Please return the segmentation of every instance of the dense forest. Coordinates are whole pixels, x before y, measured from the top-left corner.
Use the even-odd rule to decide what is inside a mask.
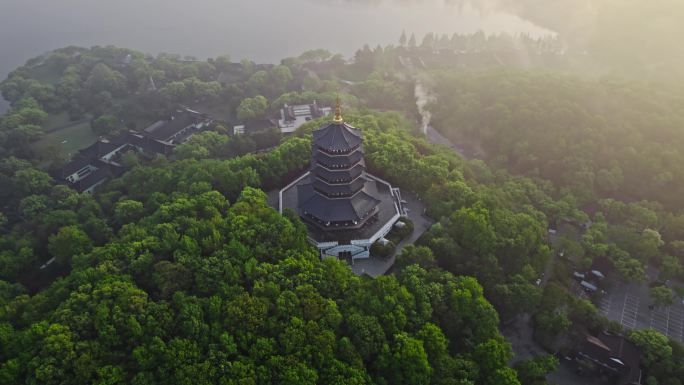
[[[431,264],[405,267],[398,275],[373,279],[356,277],[340,261],[320,261],[306,241],[305,229],[296,217],[281,216],[265,203],[265,195],[252,187],[276,184],[290,173],[304,168],[308,160],[309,144],[307,137],[288,139],[275,150],[258,157],[251,155],[226,161],[189,159],[175,162],[160,161],[137,167],[94,196],[76,194],[61,186],[46,186],[42,193],[30,196],[44,204],[41,212],[19,224],[4,238],[4,248],[23,243],[28,250],[47,243],[48,252],[70,267],[70,274],[34,296],[27,296],[19,285],[3,284],[2,382],[75,383],[158,382],[191,383],[369,383],[407,384],[432,383],[518,384],[516,373],[506,366],[512,352],[499,333],[497,311],[484,299],[482,287],[472,278],[457,278]],[[460,159],[445,153],[422,157],[407,139],[406,122],[397,116],[367,115],[351,120],[366,131],[374,165],[379,168],[390,150],[413,164],[416,176],[430,166],[439,175],[453,174],[463,184]],[[101,225],[94,232],[88,224],[96,221]],[[416,249],[415,254],[429,254],[429,250]],[[26,259],[15,257],[17,264]]]
[[[182,86],[158,79],[159,92],[138,90],[141,86],[105,64],[104,53],[96,50],[57,54],[50,61],[67,61],[57,88],[21,76],[21,69],[3,84],[3,91],[13,102],[13,110],[3,118],[3,193],[2,278],[2,383],[56,383],[376,383],[399,384],[439,383],[518,384],[516,372],[506,366],[512,350],[498,331],[498,314],[483,297],[483,289],[473,278],[458,278],[433,266],[405,268],[400,274],[374,280],[356,277],[341,262],[320,261],[307,242],[303,225],[294,216],[282,217],[265,203],[265,195],[252,187],[268,189],[280,186],[308,165],[309,137],[289,139],[270,152],[227,159],[231,145],[241,140],[220,135],[225,129],[219,125],[176,148],[176,161],[131,159],[133,169],[93,195],[81,195],[55,183],[39,164],[48,161],[59,164],[60,159],[45,157],[31,145],[42,135],[40,127],[53,113],[90,114],[95,131],[114,116],[130,129],[138,117],[126,100],[141,103],[146,95],[161,105],[144,109],[144,114],[157,113],[184,99],[182,95],[166,101],[157,97]],[[408,123],[398,116],[364,116],[358,124],[368,129],[370,147],[372,132],[391,131],[395,137],[385,152],[406,137]],[[45,288],[33,281],[47,279],[36,268],[52,255],[62,276]],[[103,80],[104,93],[118,89],[121,96],[105,110],[94,110],[108,104],[87,105]],[[248,117],[253,106],[265,107],[257,91],[248,91],[247,98],[233,106],[242,119]],[[448,165],[430,166],[430,159],[421,161],[415,147],[404,147],[404,158],[444,176]],[[73,81],[75,99],[68,105],[54,92],[66,86],[68,73],[80,72]],[[310,98],[311,94],[282,95],[278,101]],[[245,83],[254,85],[261,76],[257,70]],[[378,165],[382,165],[382,148],[376,148]],[[49,61],[37,67],[58,65]],[[203,65],[190,63],[186,69]]]
[[[656,200],[677,211],[684,207],[684,176],[679,166],[683,159],[679,150],[684,143],[684,136],[679,128],[684,122],[684,92],[680,89],[616,79],[593,81],[550,72],[534,71],[501,71],[435,74],[436,93],[439,100],[432,105],[436,123],[450,138],[471,140],[481,147],[487,158],[499,166],[507,166],[514,172],[544,178],[569,189],[577,196],[585,200],[597,197],[613,197],[631,200]]]
[[[659,87],[621,80],[588,81],[571,76],[551,73],[520,71],[490,71],[488,72],[438,73],[435,91],[440,102],[433,102],[434,124],[453,140],[465,141],[480,149],[486,159],[497,167],[504,167],[513,172],[553,182],[556,189],[555,196],[574,201],[577,206],[588,208],[595,224],[583,239],[589,259],[585,263],[590,266],[592,256],[609,256],[626,277],[642,280],[643,273],[629,256],[647,263],[650,259],[680,265],[683,216],[684,177],[680,165],[684,159],[681,150],[684,138],[679,128],[683,123],[681,90],[671,87]],[[672,270],[675,276],[681,274],[681,266]]]
[[[281,216],[265,204],[264,194],[247,187],[233,205],[207,183],[197,181],[190,194],[178,191],[147,214],[116,216],[124,223],[113,241],[73,258],[71,275],[35,297],[20,295],[3,306],[3,383],[15,383],[21,379],[38,383],[286,383],[400,383],[413,384],[471,379],[486,384],[515,383],[515,374],[504,366],[510,352],[498,333],[496,311],[483,299],[481,288],[474,280],[413,268],[400,276],[374,280],[357,278],[338,261],[321,262],[307,244],[302,225]],[[134,207],[135,200],[121,200],[118,207]]]
[[[521,44],[544,57],[559,58],[560,39],[473,35],[401,37],[399,46],[361,48],[351,63],[325,50],[310,51],[272,66],[221,57],[204,61],[171,55],[152,56],[116,47],[65,48],[33,60],[13,72],[0,86],[13,108],[0,119],[0,383],[69,384],[93,383],[368,384],[541,385],[558,364],[557,358],[546,354],[519,361],[500,331],[501,325],[530,316],[536,342],[548,352],[566,352],[560,340],[575,342],[605,330],[626,335],[644,351],[646,375],[658,383],[676,385],[684,375],[684,348],[655,331],[628,332],[602,316],[591,299],[572,291],[571,272],[606,261],[621,281],[645,283],[648,264],[659,266],[661,282],[684,278],[684,176],[681,170],[684,120],[681,89],[614,78],[591,80],[548,70],[499,69],[487,51],[512,49]],[[268,205],[265,193],[284,186],[308,167],[312,132],[323,120],[308,122],[289,138],[270,132],[235,137],[230,125],[271,116],[285,103],[333,102],[340,93],[348,122],[362,131],[368,171],[419,197],[435,224],[415,243],[399,254],[392,274],[373,279],[354,275],[342,261],[322,260],[306,240],[306,227],[292,211],[281,215]],[[181,104],[215,115],[215,124],[176,147],[171,157],[148,158],[129,154],[124,158],[129,171],[90,194],[78,194],[52,178],[69,157],[49,135],[63,124],[84,121],[95,135],[109,138],[166,117]],[[471,146],[482,159],[464,159],[445,146],[430,144],[417,129],[418,111],[413,93],[417,74],[436,96],[429,106],[435,127],[455,142]],[[466,68],[421,71],[403,60],[446,49],[473,53],[477,63],[488,62],[478,71]],[[672,290],[660,284],[653,287],[654,297],[667,306],[675,299]],[[562,226],[574,229],[551,243],[549,234]],[[39,267],[53,257],[56,263],[45,270]]]

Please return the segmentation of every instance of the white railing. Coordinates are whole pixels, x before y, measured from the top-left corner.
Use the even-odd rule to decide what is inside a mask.
[[[319,249],[326,249],[338,246],[339,243],[335,241],[331,241],[333,242],[324,242],[318,243],[314,242]]]
[[[364,247],[353,245],[339,245],[326,250],[325,249],[325,254],[330,255],[338,255],[343,252],[348,252],[352,254],[357,254],[364,251],[365,249]]]
[[[353,246],[354,245],[365,247],[370,247],[371,243],[372,244],[369,239],[365,239],[361,240],[353,240],[350,242]]]
[[[307,172],[301,176],[297,179],[279,191],[279,211],[282,215],[283,211],[283,192],[290,189],[291,187],[295,185],[304,178],[308,176],[309,176],[310,172]]]
[[[369,240],[371,244],[388,234],[391,230],[393,226],[396,222],[401,216],[398,212],[392,217],[392,219],[385,224],[380,230],[373,235]]]
[[[391,184],[388,182],[372,174],[368,173],[366,173],[367,177],[368,177],[386,185],[392,190],[393,189]]]

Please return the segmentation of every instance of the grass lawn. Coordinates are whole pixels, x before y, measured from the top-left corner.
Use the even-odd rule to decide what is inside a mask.
[[[54,130],[60,127],[65,126],[71,123],[70,117],[67,112],[63,112],[58,114],[49,114],[45,124],[43,124],[43,128],[46,132]]]
[[[69,157],[73,156],[79,149],[87,147],[97,140],[97,136],[91,130],[89,121],[85,121],[45,135],[42,139],[35,143],[36,149],[46,148],[52,145],[57,146],[63,154]]]

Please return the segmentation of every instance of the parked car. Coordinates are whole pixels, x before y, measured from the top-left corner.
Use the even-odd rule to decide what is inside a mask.
[[[601,272],[598,270],[591,270],[591,274],[595,277],[601,280],[605,278],[605,275]]]
[[[590,293],[596,292],[598,289],[596,286],[588,282],[583,280],[580,284],[583,290]]]
[[[586,278],[586,274],[575,271],[573,274],[574,279],[583,280]]]

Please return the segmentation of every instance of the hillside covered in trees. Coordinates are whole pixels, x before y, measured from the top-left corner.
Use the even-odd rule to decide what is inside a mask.
[[[233,205],[207,183],[197,182],[191,194],[178,191],[148,215],[128,219],[111,242],[73,257],[71,274],[37,296],[3,299],[2,368],[0,376],[4,382],[71,383],[279,383],[284,384],[359,383],[427,384],[470,379],[485,384],[515,383],[515,373],[504,366],[511,352],[498,333],[496,312],[483,298],[481,289],[474,279],[456,278],[447,273],[413,268],[398,276],[374,280],[357,278],[340,261],[320,261],[308,246],[302,225],[278,214],[265,204],[264,194],[247,187]],[[131,199],[118,204],[133,206]],[[82,231],[71,227],[73,234]]]
[[[684,92],[680,89],[623,80],[587,80],[550,72],[501,70],[484,72],[440,73],[435,75],[436,93],[439,101],[431,105],[435,116],[434,124],[452,139],[471,141],[482,147],[487,159],[499,166],[506,166],[514,172],[543,178],[569,190],[584,200],[599,197],[618,197],[630,200],[655,200],[677,210],[684,208],[684,178],[681,167],[684,136],[679,128],[684,124]]]
[[[456,277],[430,263],[405,267],[399,274],[373,279],[356,277],[340,261],[320,261],[307,242],[303,225],[294,216],[281,216],[266,204],[264,194],[253,188],[277,182],[307,165],[309,136],[287,140],[275,150],[259,157],[251,155],[226,161],[190,159],[139,166],[94,196],[81,195],[49,183],[29,198],[43,204],[35,216],[16,225],[3,239],[5,262],[25,260],[7,249],[23,243],[25,249],[59,256],[59,263],[69,267],[70,273],[36,295],[27,296],[10,270],[4,269],[2,313],[2,382],[91,383],[270,383],[517,384],[517,374],[506,365],[512,353],[499,333],[497,313],[484,297],[482,288],[474,278]],[[351,120],[365,131],[374,168],[384,168],[388,160],[403,156],[412,175],[452,176],[465,187],[461,160],[445,152],[441,153],[420,141],[411,144],[406,122],[396,116],[367,115]],[[434,155],[421,156],[415,145],[420,145]],[[390,178],[406,171],[388,167]],[[430,250],[416,249],[416,253],[432,259]],[[87,224],[97,221],[100,227],[94,232]]]
[[[625,331],[602,316],[592,300],[573,291],[572,271],[606,261],[622,281],[643,283],[649,263],[661,267],[661,280],[682,278],[684,251],[681,92],[674,86],[660,87],[619,79],[589,80],[545,70],[455,69],[427,72],[436,99],[429,106],[434,126],[455,142],[470,144],[484,154],[483,160],[465,160],[446,147],[429,144],[417,129],[414,99],[415,69],[402,68],[400,57],[433,53],[438,44],[470,49],[478,59],[512,42],[504,36],[484,38],[479,34],[446,38],[426,37],[421,44],[360,49],[351,63],[324,50],[311,51],[275,66],[218,58],[205,61],[166,55],[154,57],[115,47],[65,48],[17,69],[0,87],[13,106],[0,125],[0,383],[104,383],[345,384],[349,383],[491,385],[541,384],[559,362],[546,354],[509,366],[513,351],[498,327],[529,315],[535,340],[554,353],[563,338],[574,343],[588,334]],[[286,139],[277,134],[231,136],[230,124],[270,116],[285,103],[332,102],[341,88],[346,120],[363,131],[368,171],[421,198],[435,224],[399,256],[392,274],[375,279],[354,276],[343,262],[320,259],[307,242],[305,227],[292,212],[280,215],[266,203],[265,193],[286,185],[309,166],[311,131],[322,123],[313,120]],[[87,121],[94,134],[112,137],[164,117],[181,103],[203,107],[220,116],[207,130],[178,145],[169,157],[127,157],[128,172],[100,187],[94,195],[78,194],[51,178],[67,155],[37,146],[59,120]],[[647,375],[671,385],[684,375],[682,346],[657,333],[645,332],[631,334],[648,358]],[[557,42],[519,38],[532,48],[547,47],[542,58],[556,57]],[[561,235],[554,246],[548,235],[562,224],[578,229],[576,237]],[[672,290],[661,285],[654,288],[672,301]],[[45,270],[39,267],[53,257],[56,263]]]

